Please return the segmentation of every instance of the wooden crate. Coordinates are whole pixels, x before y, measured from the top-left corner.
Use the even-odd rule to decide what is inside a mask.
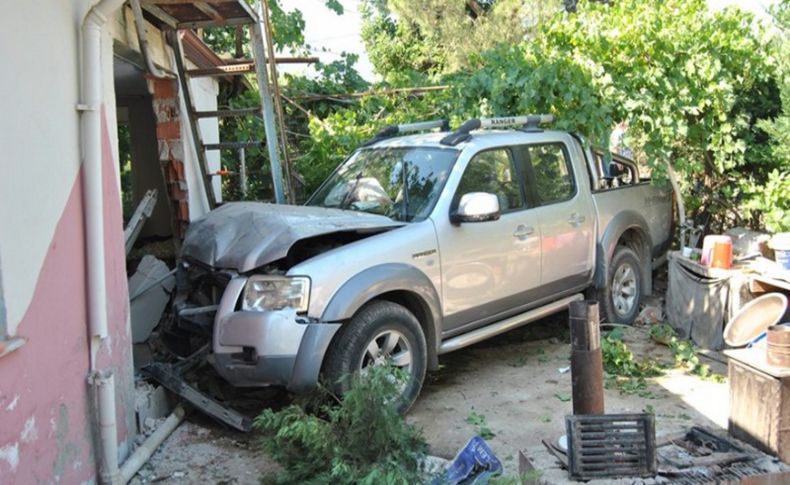
[[[765,348],[760,349],[746,349],[726,352],[730,358],[728,367],[730,390],[730,412],[728,429],[731,435],[769,453],[775,454],[784,461],[790,463],[790,370],[772,368],[765,363]]]

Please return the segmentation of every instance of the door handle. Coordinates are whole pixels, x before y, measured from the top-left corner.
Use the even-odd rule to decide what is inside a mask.
[[[522,239],[526,238],[534,233],[534,228],[530,226],[526,226],[520,223],[513,232],[513,236]]]
[[[577,227],[585,221],[585,217],[581,216],[574,212],[574,214],[573,212],[568,220],[568,221],[573,227]]]

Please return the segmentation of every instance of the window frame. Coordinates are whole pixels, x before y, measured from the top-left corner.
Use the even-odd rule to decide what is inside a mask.
[[[552,141],[522,144],[518,145],[523,162],[526,177],[524,178],[523,182],[526,187],[531,200],[529,201],[536,207],[544,207],[573,200],[579,194],[579,185],[576,172],[570,156],[570,152],[566,143],[560,140]],[[566,198],[554,200],[550,202],[542,202],[538,193],[536,181],[536,174],[529,148],[537,146],[546,146],[544,145],[556,146],[560,146],[569,173],[572,184],[572,192]]]
[[[519,193],[521,198],[521,207],[505,210],[500,209],[500,214],[504,215],[531,209],[533,208],[529,199],[522,174],[522,169],[520,159],[517,155],[513,145],[503,145],[501,146],[487,147],[476,152],[472,155],[463,170],[454,191],[450,206],[450,214],[457,210],[460,200],[463,195],[459,193],[463,178],[469,167],[479,155],[490,151],[503,150],[508,154],[514,173],[514,179],[519,189]]]

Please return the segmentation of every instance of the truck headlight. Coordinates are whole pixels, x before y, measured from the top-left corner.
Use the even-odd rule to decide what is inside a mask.
[[[263,311],[280,310],[286,308],[294,308],[299,314],[308,310],[310,287],[310,278],[301,276],[291,277],[255,275],[250,277],[247,281],[243,295],[242,310]]]

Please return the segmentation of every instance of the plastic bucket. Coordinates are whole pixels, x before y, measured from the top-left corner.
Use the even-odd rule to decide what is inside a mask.
[[[781,265],[785,270],[790,270],[790,233],[780,233],[773,237],[771,241],[771,246],[774,251],[775,257],[775,261]]]
[[[704,238],[703,245],[701,263],[709,267],[716,268],[731,269],[733,258],[733,245],[732,240],[729,236],[723,235],[709,235]]]

